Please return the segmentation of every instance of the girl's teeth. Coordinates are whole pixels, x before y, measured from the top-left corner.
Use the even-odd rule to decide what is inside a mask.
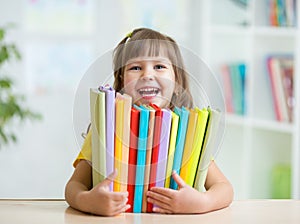
[[[143,88],[145,89],[140,89],[139,92],[139,94],[144,95],[148,95],[155,96],[158,92],[159,90],[155,88]]]

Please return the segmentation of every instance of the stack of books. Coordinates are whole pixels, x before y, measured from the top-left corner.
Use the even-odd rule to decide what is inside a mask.
[[[90,107],[91,115],[93,183],[94,187],[117,168],[117,175],[111,187],[111,191],[129,191],[128,202],[132,207],[126,212],[152,212],[152,204],[146,201],[146,192],[154,186],[177,189],[178,187],[171,174],[174,169],[187,184],[203,192],[208,166],[217,149],[216,138],[221,118],[220,111],[209,108],[176,108],[172,111],[168,109],[161,108],[154,104],[146,105],[132,105],[132,99],[129,95],[117,93],[109,86],[102,86],[96,89],[90,89]]]

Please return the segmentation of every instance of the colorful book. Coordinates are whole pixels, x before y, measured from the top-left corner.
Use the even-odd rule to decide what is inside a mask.
[[[188,161],[189,161],[192,154],[192,150],[194,138],[194,135],[196,131],[196,127],[197,123],[198,115],[197,111],[190,109],[189,112],[189,119],[187,129],[185,142],[183,152],[181,165],[180,176],[185,182],[187,181],[187,177],[189,172],[190,172],[188,165]]]
[[[192,151],[191,156],[187,163],[187,170],[189,171],[187,175],[186,182],[189,186],[193,187],[194,182],[196,175],[197,169],[197,165],[201,154],[203,143],[205,138],[205,134],[208,120],[208,112],[206,108],[200,110],[200,109],[196,107],[195,110],[198,114],[196,129],[193,141]]]
[[[159,153],[160,141],[161,129],[162,123],[162,119],[163,113],[161,109],[161,108],[154,104],[150,104],[150,105],[155,111],[155,121],[154,128],[153,143],[152,150],[151,163],[150,170],[149,189],[150,189],[155,186],[157,171],[157,165]],[[152,212],[153,206],[153,204],[148,202],[147,203],[147,212]]]
[[[199,191],[205,191],[205,183],[209,164],[215,155],[218,149],[218,145],[216,145],[219,129],[220,131],[219,127],[221,119],[221,115],[220,111],[208,108],[209,115],[208,116],[208,122],[205,135],[204,143],[200,157],[198,164],[196,176],[194,184],[194,188],[198,190]]]
[[[119,192],[121,189],[121,178],[122,158],[122,144],[123,130],[124,120],[123,122],[124,116],[124,101],[123,96],[119,93],[116,94],[115,103],[115,158],[114,162],[115,168],[117,171],[117,175],[114,182],[114,188],[113,188],[115,192]]]
[[[98,90],[106,92],[105,93],[105,101],[106,111],[105,109],[106,115],[106,176],[109,176],[114,170],[114,130],[115,124],[114,126],[115,118],[115,91],[110,85],[106,85],[104,86],[100,86]],[[110,191],[113,191],[113,183],[111,183],[110,187]]]
[[[186,132],[189,118],[189,112],[186,108],[182,107],[181,109],[177,107],[176,106],[174,111],[179,117],[179,122],[177,138],[176,142],[174,158],[173,165],[173,170],[175,170],[179,175],[180,173],[180,171],[184,146],[186,136]],[[172,177],[171,176],[170,187],[171,188],[176,190],[178,187],[177,183],[176,183]]]
[[[134,204],[133,211],[136,213],[140,213],[142,210],[142,204],[144,184],[144,178],[145,166],[146,158],[147,142],[148,132],[149,114],[149,110],[147,110],[143,108],[136,105],[133,106],[137,109],[140,110],[139,131],[138,148],[137,157],[136,178],[135,187],[134,200]]]
[[[170,186],[171,175],[172,173],[173,164],[175,149],[177,135],[178,127],[179,117],[176,113],[172,112],[172,119],[170,135],[170,139],[168,153],[167,169],[166,172],[165,188],[169,188]]]
[[[166,109],[162,109],[163,114],[162,118],[162,122],[160,140],[159,153],[158,157],[157,170],[156,181],[155,186],[160,187],[164,187],[165,181],[168,156],[168,152],[170,135],[171,124],[172,118],[172,114],[170,110]]]
[[[91,115],[92,141],[92,176],[93,186],[95,186],[106,178],[106,138],[105,129],[106,125],[105,112],[105,93],[100,91],[97,89],[90,89],[90,111]]]
[[[130,131],[130,124],[131,114],[132,100],[131,96],[127,95],[128,94],[123,94],[124,105],[123,112],[123,126],[122,145],[122,154],[121,173],[120,171],[121,176],[120,191],[123,192],[127,191],[128,175],[128,169],[129,151]]]
[[[274,109],[275,109],[276,120],[280,121],[287,122],[292,120],[292,116],[293,94],[292,86],[293,82],[293,61],[292,57],[281,55],[283,56],[269,56],[267,59],[267,64],[273,98]]]
[[[226,110],[228,113],[234,113],[233,100],[233,96],[232,91],[233,91],[231,82],[230,71],[229,66],[225,64],[226,65],[222,65],[221,70],[222,79],[223,83],[224,91],[225,98]]]
[[[149,115],[148,134],[147,143],[146,160],[145,165],[144,184],[143,196],[142,205],[142,212],[146,213],[147,211],[147,193],[149,186],[150,175],[151,159],[152,154],[153,138],[154,129],[155,119],[155,111],[152,107],[148,106],[140,106],[143,107],[145,109],[149,110]]]
[[[134,197],[136,173],[137,155],[138,146],[139,130],[139,121],[140,111],[138,110],[134,107],[132,107],[131,110],[130,132],[130,140],[129,155],[129,159],[128,164],[129,162],[128,171],[128,184],[127,188],[128,194],[128,202],[127,202],[131,207],[126,211],[129,212],[133,212],[133,205]]]
[[[242,115],[244,113],[243,108],[243,88],[242,79],[238,65],[239,64],[231,64],[230,67],[230,73],[232,86],[233,92],[233,104],[235,113],[238,114]]]

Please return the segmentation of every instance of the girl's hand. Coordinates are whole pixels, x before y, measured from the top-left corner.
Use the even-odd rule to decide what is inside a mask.
[[[85,204],[87,209],[86,210],[93,214],[107,216],[114,216],[126,211],[126,210],[130,208],[130,204],[127,204],[128,198],[128,192],[109,192],[109,186],[116,177],[116,171],[111,174],[104,180],[89,191],[83,192],[79,196],[80,200],[84,201],[83,204]]]
[[[174,213],[201,213],[201,211],[205,211],[206,200],[205,193],[200,192],[186,184],[178,174],[173,170],[172,176],[178,185],[179,190],[175,190],[166,188],[156,187],[151,188],[147,193],[148,198],[147,201],[159,207],[153,207],[154,212],[171,214]]]

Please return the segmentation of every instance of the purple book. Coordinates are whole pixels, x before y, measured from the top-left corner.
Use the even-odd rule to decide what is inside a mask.
[[[157,168],[156,183],[156,187],[164,187],[164,184],[166,176],[166,172],[168,156],[169,141],[171,125],[172,116],[172,112],[171,111],[166,109],[162,109],[163,114],[162,119],[161,131],[160,140],[159,152],[158,159]]]
[[[100,86],[98,90],[103,91],[105,92],[106,112],[106,176],[110,175],[114,170],[114,131],[115,123],[114,125],[115,119],[115,91],[110,85],[106,85],[104,86]],[[113,182],[110,186],[110,191],[113,191]]]

